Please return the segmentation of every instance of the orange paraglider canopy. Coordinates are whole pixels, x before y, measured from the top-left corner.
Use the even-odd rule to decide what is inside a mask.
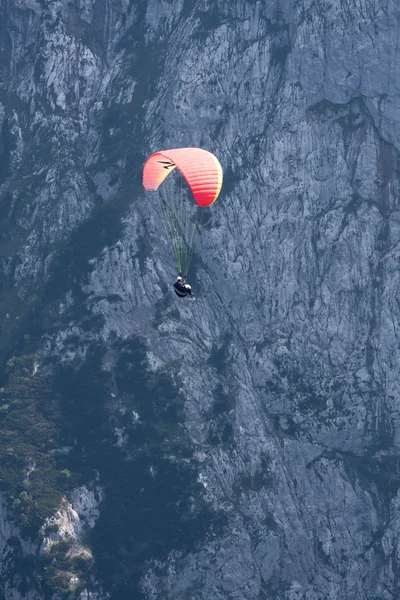
[[[223,177],[221,165],[216,157],[210,152],[197,148],[181,148],[160,151],[150,156],[144,165],[143,174],[143,186],[148,191],[156,191],[167,176],[173,169],[178,168],[188,184],[197,205],[205,207],[214,203],[221,190]]]

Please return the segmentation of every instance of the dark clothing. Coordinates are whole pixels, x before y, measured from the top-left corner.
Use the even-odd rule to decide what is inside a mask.
[[[191,289],[186,287],[184,284],[179,281],[176,281],[174,285],[174,290],[176,294],[180,297],[185,297],[189,294],[190,296],[192,293]]]

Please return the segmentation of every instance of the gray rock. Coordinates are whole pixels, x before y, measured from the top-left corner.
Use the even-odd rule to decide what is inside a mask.
[[[132,185],[132,202],[121,237],[91,257],[91,272],[81,286],[92,314],[103,317],[100,331],[84,331],[76,320],[61,323],[43,339],[42,352],[64,360],[84,359],[88,344],[140,336],[149,350],[149,370],[178,371],[185,398],[185,428],[201,456],[199,478],[209,505],[226,513],[228,530],[188,553],[172,552],[165,563],[150,562],[141,584],[146,598],[209,600],[246,599],[314,600],[391,599],[398,597],[398,493],[390,488],[382,474],[393,465],[392,480],[398,488],[399,410],[399,284],[400,231],[398,154],[400,147],[399,72],[398,44],[400,8],[394,0],[270,2],[185,2],[149,1],[145,11],[124,2],[17,2],[0,1],[2,50],[1,89],[15,104],[0,104],[0,123],[7,121],[13,148],[0,192],[12,192],[18,215],[13,226],[20,228],[19,264],[14,269],[5,261],[4,272],[23,292],[46,278],[55,248],[92,215],[98,201],[112,202],[124,188],[132,170],[139,174],[145,156],[156,149],[180,146],[201,146],[219,156],[226,174],[223,190],[197,243],[196,299],[179,303],[166,287],[176,274],[153,196],[146,196]],[[209,443],[219,424],[212,412],[218,383],[231,403],[223,417],[228,439]],[[103,111],[125,106],[120,120],[107,127]],[[14,185],[29,179],[30,198],[19,199]],[[66,342],[72,332],[80,337],[80,349],[71,350]],[[49,144],[50,154],[35,152],[30,161],[30,148]],[[117,148],[110,161],[108,144]]]

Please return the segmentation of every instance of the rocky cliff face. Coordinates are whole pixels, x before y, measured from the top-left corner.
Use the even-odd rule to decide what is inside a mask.
[[[79,570],[85,582],[58,590],[56,575],[44,585],[33,578],[17,597],[65,595],[73,597],[217,600],[309,600],[396,599],[399,594],[399,484],[400,394],[399,303],[400,213],[399,209],[400,89],[398,48],[400,9],[395,0],[278,0],[271,2],[150,1],[146,2],[0,0],[0,162],[2,358],[35,351],[39,367],[56,372],[54,387],[62,396],[66,464],[89,487],[97,477],[102,490],[98,519],[71,529],[74,539],[91,530],[85,546],[95,564]],[[153,196],[144,196],[139,181],[144,158],[153,150],[178,146],[200,146],[217,154],[225,170],[225,184],[198,241],[192,273],[196,299],[179,302],[168,287],[175,272]],[[3,576],[5,598],[17,598]],[[54,519],[68,519],[66,503]],[[42,543],[42,554],[50,553],[50,542]],[[7,521],[2,536],[13,535]],[[37,562],[30,567],[33,574],[41,571]]]

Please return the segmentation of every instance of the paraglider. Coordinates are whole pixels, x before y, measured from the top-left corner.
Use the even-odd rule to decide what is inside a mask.
[[[187,278],[187,276],[186,275],[183,279],[181,275],[178,275],[176,282],[174,284],[174,290],[177,296],[183,298],[181,297],[185,297],[188,295],[193,295],[192,293],[191,286],[186,282]]]
[[[171,185],[167,191],[165,183],[160,189],[160,212],[166,232],[170,239],[179,275],[174,285],[174,290],[177,295],[182,298],[192,294],[190,285],[186,283],[187,274],[183,280],[180,273],[187,273],[193,256],[195,242],[198,234],[200,225],[205,209],[211,206],[217,199],[222,186],[223,176],[222,168],[217,158],[211,153],[205,150],[197,148],[180,148],[156,152],[147,159],[143,169],[143,185],[146,191],[156,192],[170,173],[176,169],[181,176],[180,180],[184,185],[177,192],[175,178],[169,178]],[[189,199],[191,191],[195,204]]]

